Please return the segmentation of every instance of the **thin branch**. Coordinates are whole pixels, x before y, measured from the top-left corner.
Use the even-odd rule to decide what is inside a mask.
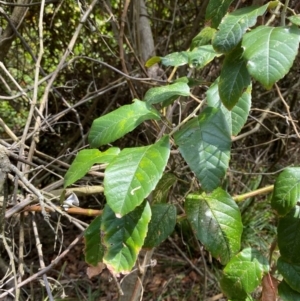
[[[11,293],[17,288],[19,288],[23,286],[28,283],[29,283],[48,272],[50,270],[57,264],[59,263],[61,259],[63,259],[74,246],[80,241],[83,236],[84,233],[82,233],[66,248],[67,249],[63,252],[52,261],[50,265],[39,271],[33,275],[29,277],[20,283],[17,284],[16,287],[10,289],[0,295],[0,300],[6,296]]]

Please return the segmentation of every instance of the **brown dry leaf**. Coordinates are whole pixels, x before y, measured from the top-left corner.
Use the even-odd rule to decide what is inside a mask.
[[[262,294],[261,301],[276,301],[277,293],[277,289],[279,282],[278,280],[271,275],[269,274],[268,274],[264,276],[262,280]]]
[[[99,275],[103,270],[106,267],[104,263],[100,262],[96,265],[98,266],[89,266],[87,269],[87,274],[89,278],[90,279],[95,276]]]

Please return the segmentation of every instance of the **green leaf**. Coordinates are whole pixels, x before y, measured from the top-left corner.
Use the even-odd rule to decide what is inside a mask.
[[[122,137],[126,134],[134,129],[145,120],[153,119],[157,120],[161,119],[159,113],[153,108],[144,102],[137,99],[135,99],[133,104],[123,106],[115,110],[114,111],[94,120],[90,131],[88,139],[91,147],[94,148],[110,143]]]
[[[151,220],[148,227],[148,232],[144,243],[144,247],[148,248],[152,248],[157,246],[161,244],[174,230],[176,223],[176,207],[172,204],[156,204],[151,207],[152,215]]]
[[[294,15],[287,18],[292,22],[292,23],[298,26],[300,26],[300,15],[298,14],[299,15]]]
[[[280,257],[279,258],[277,262],[277,268],[278,270],[282,275],[287,284],[294,290],[298,292],[300,292],[300,285],[299,287],[300,281],[300,263],[298,264],[293,263],[293,264],[290,263],[285,261],[284,258]]]
[[[300,230],[300,209],[297,205],[295,208],[291,210],[288,214],[281,218],[279,220],[277,232],[278,232],[278,245],[280,252],[281,256],[288,262],[293,263],[300,263],[300,234],[299,236]]]
[[[162,64],[166,66],[172,66],[176,67],[188,64],[189,59],[188,58],[188,53],[185,51],[181,52],[175,52],[168,55],[164,57],[160,57]]]
[[[242,58],[242,54],[243,50],[239,47],[238,47],[226,56],[223,65],[220,76],[219,83],[219,94],[223,104],[230,111],[236,104],[242,95],[245,90],[251,83],[250,75],[248,73],[245,60]]]
[[[218,85],[218,78],[210,87],[206,92],[207,98],[207,102],[209,106],[219,108],[221,109],[224,115],[228,125],[231,130],[231,135],[236,136],[240,132],[247,120],[251,106],[251,95],[252,85],[249,85],[245,91],[231,111],[226,108],[221,101],[219,94]]]
[[[149,104],[154,104],[173,101],[179,97],[180,96],[189,96],[190,94],[190,89],[187,83],[181,82],[179,82],[165,86],[157,87],[149,89],[146,93],[143,100]]]
[[[223,53],[227,53],[233,50],[241,41],[243,36],[247,29],[255,25],[257,20],[257,16],[262,16],[265,12],[268,6],[268,4],[261,7],[254,6],[246,7],[239,9],[231,13],[226,15],[223,19],[219,27],[218,31],[214,37],[212,44],[214,48],[217,52]]]
[[[267,89],[270,89],[274,83],[285,76],[288,72],[298,52],[299,38],[300,30],[296,27],[275,27],[259,26],[250,32],[246,33],[243,38],[242,46],[244,47],[244,58],[248,61],[247,66],[249,73]]]
[[[207,5],[205,19],[207,20],[211,20],[211,24],[213,28],[217,28],[222,19],[226,13],[230,5],[233,1],[234,0],[210,0]]]
[[[177,179],[177,178],[174,174],[170,173],[165,173],[159,181],[152,194],[153,200],[152,199],[152,204],[157,203],[166,203],[169,193],[170,188],[176,183]]]
[[[221,180],[225,175],[229,163],[231,142],[230,131],[224,115],[220,109],[208,107],[197,117],[187,122],[174,136],[176,144],[179,146],[179,150],[185,160],[191,169],[195,174],[199,180],[204,190],[211,191],[220,185]]]
[[[189,62],[189,66],[195,68],[200,69],[202,68],[212,61],[215,57],[219,57],[221,54],[216,53],[216,52],[211,45],[206,45],[194,48],[191,52],[188,52]]]
[[[194,48],[209,44],[209,43],[212,39],[216,31],[216,29],[209,27],[204,27],[197,36],[194,37],[191,43],[191,50],[195,49]]]
[[[155,187],[162,176],[169,157],[170,152],[169,137],[165,136],[157,142],[155,144],[143,147],[129,148],[124,149],[108,166],[105,172],[104,183],[104,191],[107,201],[107,202],[113,211],[120,216],[123,216],[133,210],[136,206],[140,205],[143,201]]]
[[[296,204],[300,199],[300,167],[290,167],[281,172],[277,178],[275,183],[274,188],[271,204],[273,209],[277,210],[278,214],[282,216],[286,215]]]
[[[79,151],[76,157],[69,168],[65,176],[64,181],[64,188],[72,184],[83,177],[90,169],[94,164],[109,163],[115,157],[119,154],[120,150],[119,148],[112,147],[106,151],[102,152],[96,149],[88,149]]]
[[[102,261],[104,254],[104,246],[102,245],[101,238],[101,234],[100,229],[102,216],[97,216],[91,223],[85,231],[84,233],[85,243],[85,261],[89,264],[95,266],[100,262],[102,262]]]
[[[185,209],[188,221],[189,221],[197,237],[210,253],[223,264],[225,264],[239,251],[243,228],[240,211],[237,205],[228,193],[220,188],[218,188],[209,195],[204,193],[200,194],[191,194],[187,196],[185,203]]]
[[[189,88],[197,86],[202,85],[204,84],[204,80],[200,78],[183,77],[181,77],[179,78],[174,80],[174,83],[181,82],[188,84]]]
[[[157,56],[153,56],[155,57],[151,57],[150,60],[149,58],[145,64],[145,67],[149,68],[150,67],[160,62],[161,62],[161,58]]]
[[[300,293],[295,291],[283,280],[279,285],[278,287],[278,291],[280,298],[284,301],[299,301],[300,299]]]
[[[255,249],[247,248],[241,252],[231,259],[224,269],[222,277],[220,281],[221,288],[228,298],[232,299],[241,300],[245,300],[242,298],[246,298],[248,294],[255,290],[255,289],[260,283],[264,273],[267,273],[269,269],[268,260],[264,257]]]
[[[126,273],[130,272],[136,261],[139,252],[144,242],[148,228],[148,224],[151,218],[151,210],[147,201],[144,201],[141,205],[137,207],[130,213],[118,219],[115,214],[106,203],[102,216],[101,231],[103,238],[103,243],[106,248],[103,261],[111,272],[116,273]]]

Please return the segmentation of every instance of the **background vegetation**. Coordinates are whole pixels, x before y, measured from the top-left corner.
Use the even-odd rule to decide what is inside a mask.
[[[205,27],[214,26],[206,15],[207,6],[219,1],[145,1],[141,0],[123,1],[45,1],[30,4],[28,0],[20,0],[16,3],[1,2],[0,72],[0,143],[11,162],[20,172],[0,166],[8,178],[2,193],[4,201],[0,201],[2,212],[1,222],[0,297],[10,300],[132,300],[133,289],[123,276],[119,278],[110,270],[98,265],[99,271],[88,267],[85,258],[89,237],[83,238],[83,232],[106,205],[102,184],[106,165],[98,163],[93,167],[68,190],[63,192],[65,176],[79,151],[89,147],[88,136],[94,120],[126,105],[131,105],[133,99],[144,99],[150,89],[185,76],[192,78],[192,95],[201,100],[206,98],[208,89],[220,75],[224,60],[224,56],[216,56],[213,61],[202,68],[193,68],[187,64],[173,68],[161,59],[172,53],[187,51],[195,42],[194,37]],[[299,55],[297,55],[288,74],[267,91],[257,80],[252,82],[252,109],[241,132],[233,136],[230,163],[220,186],[232,196],[239,196],[249,192],[255,192],[238,200],[243,225],[242,248],[251,247],[260,251],[271,263],[270,278],[282,279],[273,264],[279,256],[274,239],[277,232],[278,217],[270,203],[272,189],[260,192],[256,189],[272,185],[283,168],[299,165],[299,75]],[[171,159],[166,167],[166,174],[159,184],[165,201],[176,206],[177,222],[171,236],[149,254],[145,247],[139,254],[140,265],[147,261],[147,272],[142,273],[143,300],[227,300],[220,287],[223,266],[198,240],[185,216],[184,202],[187,195],[200,189],[200,184],[175,146],[171,150]],[[176,97],[175,105],[156,107],[165,118],[161,121],[147,120],[112,144],[120,149],[151,145],[192,113],[199,104],[193,97]],[[280,26],[282,10],[288,16],[299,13],[299,3],[291,0],[273,3],[255,22],[254,28],[260,25]],[[228,1],[228,13],[253,5],[263,6],[267,1],[247,1]],[[76,208],[63,209],[59,204],[74,191],[79,198],[81,211]],[[43,217],[38,200],[40,192],[46,199],[46,209],[51,211],[49,219]],[[260,298],[265,286],[262,281],[250,298]],[[146,68],[145,63],[154,56],[161,58],[159,63]],[[265,300],[276,300],[275,296],[264,296]],[[107,144],[98,148],[102,151],[107,150]],[[37,189],[32,191],[27,181]],[[156,198],[158,189],[150,198]],[[119,297],[121,289],[126,295]],[[283,300],[298,300],[292,297]],[[25,205],[17,209],[19,203]]]

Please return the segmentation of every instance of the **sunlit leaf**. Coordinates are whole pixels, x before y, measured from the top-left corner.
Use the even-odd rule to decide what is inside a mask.
[[[244,35],[242,45],[244,49],[244,58],[248,61],[247,66],[249,73],[267,89],[270,89],[275,82],[282,78],[288,73],[298,52],[300,29],[294,26],[290,27],[277,27],[259,26]]]
[[[94,148],[110,143],[122,137],[126,134],[130,132],[143,122],[143,121],[151,119],[158,120],[160,119],[160,114],[153,108],[146,103],[137,99],[135,99],[133,103],[129,105],[124,105],[114,111],[94,120],[90,131],[88,139],[91,147]]]
[[[287,18],[292,22],[292,23],[298,26],[300,26],[300,15],[298,14],[299,15],[294,15]]]
[[[204,27],[197,36],[194,37],[191,44],[191,50],[192,50],[197,47],[209,44],[209,43],[212,39],[216,31],[216,29],[209,27]]]
[[[214,49],[218,52],[227,53],[233,50],[240,42],[243,36],[247,29],[255,25],[258,17],[264,14],[268,6],[268,4],[260,7],[255,6],[245,7],[228,14],[224,17],[212,42]]]
[[[166,66],[172,66],[176,67],[184,65],[188,63],[188,53],[185,51],[181,52],[176,52],[169,54],[168,55],[164,57],[160,57],[162,64]]]
[[[151,88],[146,93],[143,100],[149,104],[154,104],[166,102],[170,102],[176,99],[180,96],[189,96],[190,94],[190,89],[187,83],[181,82],[176,82],[176,83],[164,86]]]
[[[223,275],[220,281],[222,291],[224,292],[229,299],[238,300],[244,300],[248,294],[254,291],[256,287],[260,284],[263,274],[266,274],[269,270],[269,266],[267,258],[263,257],[257,250],[249,248],[245,249],[230,260],[230,261],[226,266],[223,271]]]
[[[133,210],[136,206],[140,205],[143,201],[156,186],[159,180],[162,176],[169,157],[170,152],[169,137],[165,136],[153,145],[149,145],[144,147],[128,148],[123,149],[119,155],[109,164],[105,172],[104,183],[104,192],[108,203],[112,210],[120,216],[122,216]]]
[[[203,45],[205,46],[200,46],[195,48],[190,52],[188,52],[189,62],[189,66],[195,68],[200,69],[202,68],[212,61],[215,57],[219,57],[221,55],[217,53],[216,52],[211,45]]]
[[[69,168],[65,176],[64,185],[65,188],[83,177],[90,169],[94,164],[109,163],[119,154],[120,150],[119,148],[111,147],[107,151],[103,152],[96,149],[88,149],[79,151],[76,157]]]
[[[150,67],[160,62],[161,60],[161,58],[157,56],[153,56],[155,57],[151,57],[150,60],[149,58],[145,64],[145,67],[149,68]]]

